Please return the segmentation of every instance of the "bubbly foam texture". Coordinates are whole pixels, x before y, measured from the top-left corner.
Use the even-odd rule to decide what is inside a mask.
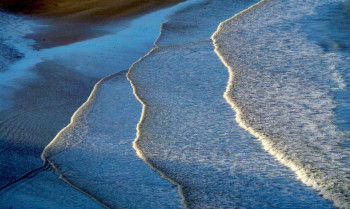
[[[349,58],[335,53],[327,53],[318,45],[310,41],[303,29],[308,23],[308,17],[315,14],[315,8],[330,2],[325,1],[294,1],[290,2],[276,1],[262,1],[262,2],[221,24],[213,37],[218,55],[229,69],[230,73],[230,79],[225,96],[237,113],[237,120],[241,126],[260,139],[265,149],[277,159],[294,171],[302,182],[320,192],[325,198],[331,200],[337,207],[349,208],[350,170],[348,159],[350,152],[342,146],[346,139],[345,134],[334,125],[336,104],[333,98],[335,89],[342,89],[346,85],[337,67],[350,62]]]
[[[133,67],[128,75],[134,85],[135,91],[144,106],[143,117],[138,127],[139,135],[136,144],[142,152],[145,160],[168,177],[179,184],[187,207],[194,208],[266,208],[276,207],[283,208],[313,207],[332,208],[331,204],[320,197],[313,191],[294,178],[294,174],[269,156],[261,147],[258,141],[253,138],[237,125],[234,120],[234,113],[223,97],[228,78],[227,71],[213,51],[213,45],[208,35],[212,25],[218,24],[242,8],[246,8],[256,2],[238,1],[231,2],[225,1],[208,1],[206,3],[178,13],[163,25],[162,33],[157,42],[158,47]],[[202,16],[210,11],[214,15],[204,24],[196,24]]]
[[[165,174],[169,178],[178,183],[184,196],[186,205],[190,208],[217,208],[226,207],[267,208],[276,203],[280,208],[301,207],[314,207],[331,208],[330,204],[308,188],[303,186],[299,181],[295,180],[293,174],[274,160],[263,150],[258,142],[238,126],[234,120],[234,113],[223,97],[228,76],[225,68],[214,53],[211,40],[204,42],[160,48],[135,65],[130,72],[129,77],[133,81],[137,94],[145,106],[143,119],[139,125],[139,137],[136,145],[144,152],[143,157],[158,170]]]

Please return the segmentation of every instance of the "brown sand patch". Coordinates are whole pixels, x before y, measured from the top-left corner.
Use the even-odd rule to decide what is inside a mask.
[[[4,9],[11,12],[25,14],[37,17],[48,21],[48,25],[52,26],[41,30],[27,37],[35,40],[37,44],[35,47],[39,49],[42,48],[48,48],[73,43],[106,34],[106,32],[96,30],[99,25],[104,24],[117,19],[123,19],[142,14],[173,5],[184,0],[99,0],[15,0],[2,0],[0,3],[0,8]]]
[[[76,21],[89,21],[96,22],[112,20],[118,17],[134,14],[138,14],[143,12],[157,9],[175,4],[185,0],[112,0],[55,0],[57,1],[49,0],[2,0],[0,3],[0,7],[9,11],[27,14],[35,14],[44,17],[67,18]]]

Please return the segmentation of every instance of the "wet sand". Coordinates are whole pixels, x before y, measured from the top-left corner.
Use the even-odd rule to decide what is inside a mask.
[[[81,0],[77,1],[71,0],[61,0],[57,1],[47,0],[33,0],[29,1],[21,0],[5,0],[0,2],[0,8],[10,12],[28,15],[38,18],[46,22],[49,27],[41,28],[32,35],[28,36],[28,38],[35,40],[37,49],[44,48],[48,48],[72,43],[100,36],[107,33],[96,28],[96,27],[118,19],[127,19],[163,8],[174,5],[185,0],[169,0],[165,1],[159,0],[144,0],[140,1],[136,0],[125,0],[111,1],[105,0],[101,1],[97,0]]]
[[[15,93],[15,101],[14,105],[11,109],[0,112],[0,138],[2,139],[0,157],[2,164],[7,169],[0,169],[7,172],[1,172],[0,177],[0,186],[4,185],[20,177],[26,173],[42,165],[43,163],[40,156],[45,147],[65,125],[69,123],[71,116],[74,112],[87,98],[98,79],[90,78],[85,76],[54,61],[45,61],[37,65],[33,70],[38,75],[38,79],[32,80]]]
[[[33,14],[44,17],[68,18],[75,21],[103,21],[112,20],[118,17],[138,14],[155,10],[163,7],[170,6],[183,0],[142,0],[143,1],[135,0],[120,0],[116,1],[100,0],[80,0],[76,1],[72,0],[60,0],[56,1],[44,0],[33,0],[29,1],[21,0],[3,0],[0,4],[1,7],[9,11],[26,14]]]

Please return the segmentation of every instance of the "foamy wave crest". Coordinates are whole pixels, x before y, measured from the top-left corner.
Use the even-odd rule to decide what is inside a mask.
[[[218,55],[229,70],[231,76],[224,96],[237,113],[236,119],[241,126],[260,140],[264,148],[279,161],[293,170],[302,182],[318,191],[325,198],[332,201],[335,206],[342,208],[350,208],[350,170],[349,163],[350,151],[343,146],[347,136],[334,124],[336,103],[333,98],[335,89],[341,89],[345,87],[343,79],[337,69],[345,64],[349,65],[350,59],[341,54],[326,52],[318,45],[310,41],[304,29],[315,14],[315,9],[331,1],[295,1],[287,2],[278,0],[274,1],[265,0],[255,5],[222,23],[212,38]]]
[[[87,102],[78,109],[74,115],[70,124],[59,133],[56,137],[46,148],[42,154],[42,158],[52,164],[60,174],[62,179],[74,187],[87,194],[99,203],[106,207],[119,208],[159,208],[163,206],[167,208],[182,208],[176,187],[162,179],[145,164],[136,154],[132,146],[132,142],[136,134],[136,128],[141,112],[141,105],[133,95],[132,87],[126,77],[127,71],[122,71],[106,78],[97,83]]]

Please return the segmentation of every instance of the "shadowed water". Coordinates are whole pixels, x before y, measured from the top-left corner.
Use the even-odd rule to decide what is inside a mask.
[[[126,78],[126,70],[102,80],[98,83],[89,99],[75,114],[70,125],[60,132],[54,140],[48,145],[43,154],[43,159],[52,162],[62,176],[67,180],[82,190],[92,195],[106,206],[114,208],[181,208],[180,199],[177,193],[177,188],[161,178],[158,174],[150,169],[141,159],[137,157],[136,153],[132,146],[132,142],[136,136],[136,126],[139,120],[141,113],[141,105],[136,98],[131,96],[133,93],[129,82]]]
[[[167,13],[167,9],[138,18],[132,21],[124,21],[102,27],[111,34],[93,39],[63,46],[40,50],[33,49],[33,42],[24,37],[32,33],[38,28],[44,27],[42,23],[25,18],[1,12],[1,21],[6,27],[0,33],[1,37],[5,38],[4,45],[25,55],[21,58],[10,62],[5,71],[0,72],[0,138],[0,157],[1,161],[0,170],[0,185],[4,185],[20,177],[26,173],[42,165],[40,155],[46,146],[64,126],[68,124],[71,117],[76,109],[85,101],[95,85],[101,78],[129,67],[152,48],[155,40],[159,33],[159,28]],[[4,57],[9,53],[5,52]]]
[[[53,168],[48,167],[42,168],[32,173],[24,179],[1,190],[0,202],[1,208],[58,208],[56,209],[65,208],[104,208],[89,197],[81,194],[81,192],[72,187],[68,186],[65,182],[57,179],[57,175]]]
[[[130,67],[137,60],[151,49],[159,33],[161,23],[174,11],[182,7],[180,4],[178,8],[161,10],[132,20],[103,26],[103,30],[110,31],[108,35],[85,41],[63,46],[39,50],[32,49],[33,42],[24,38],[38,27],[44,27],[41,23],[19,16],[2,13],[1,21],[7,26],[5,31],[1,31],[0,35],[6,38],[5,45],[25,55],[15,60],[9,60],[5,70],[0,73],[1,91],[0,117],[1,117],[0,132],[1,186],[8,185],[0,191],[0,201],[8,207],[8,203],[15,202],[16,198],[23,197],[28,207],[36,207],[36,203],[31,204],[31,198],[47,194],[47,189],[43,189],[41,195],[30,191],[30,186],[18,189],[17,184],[25,184],[30,176],[24,174],[42,166],[43,162],[40,156],[45,147],[69,121],[74,112],[87,98],[96,82],[108,75]],[[122,140],[129,140],[129,144],[123,143],[129,147],[130,159],[138,161],[141,165],[141,171],[133,170],[142,173],[144,169],[152,174],[148,166],[139,159],[132,148],[132,142],[136,134],[136,124],[140,117],[141,107],[139,103],[135,102],[135,106],[129,104],[130,112],[133,108],[133,114],[121,119],[121,126],[128,130],[129,137]],[[109,190],[109,195],[101,199],[107,199],[127,205],[139,204],[143,205],[142,201],[134,203],[129,203],[132,194],[122,196],[123,192],[119,193],[106,189],[104,193]],[[176,203],[176,207],[181,207],[180,200],[177,194],[177,188],[168,183],[155,173],[154,179],[148,183],[165,182],[166,188],[164,193],[172,193],[171,197]],[[108,187],[111,182],[121,181],[120,175],[127,174],[112,165],[114,173],[109,180],[103,179],[98,179],[104,186]],[[38,173],[35,181],[50,184],[53,188],[56,184],[60,185],[59,178],[54,182],[45,180],[45,174]],[[128,176],[134,195],[140,197],[141,187]],[[125,85],[131,90],[124,92],[126,98],[135,99],[129,83],[123,73]],[[99,185],[96,180],[89,185],[90,191],[95,192],[100,197],[100,187],[95,188],[91,185]],[[103,165],[105,159],[98,158],[93,162],[96,166]],[[77,190],[73,190],[77,200],[84,195]],[[76,167],[85,171],[89,166],[85,164]],[[76,182],[85,181],[84,185],[78,184],[84,188],[89,181],[83,178]],[[101,173],[101,170],[90,170],[97,175]],[[128,158],[124,158],[126,167],[131,164],[127,163]],[[153,203],[159,205],[168,200]],[[125,152],[115,148],[114,152]],[[105,167],[107,176],[109,166]],[[129,122],[133,124],[129,126],[124,125]],[[22,192],[29,195],[22,197]],[[46,197],[48,202],[53,197]],[[160,199],[168,198],[161,195]],[[9,53],[5,51],[4,58]],[[65,149],[72,143],[67,143]],[[64,164],[70,166],[69,161]],[[58,191],[64,193],[65,189]],[[9,23],[18,24],[14,26]],[[163,193],[159,191],[158,196]],[[121,195],[120,199],[115,197]],[[152,192],[147,192],[152,196]],[[75,160],[72,158],[67,161]],[[106,158],[112,157],[107,155]]]

